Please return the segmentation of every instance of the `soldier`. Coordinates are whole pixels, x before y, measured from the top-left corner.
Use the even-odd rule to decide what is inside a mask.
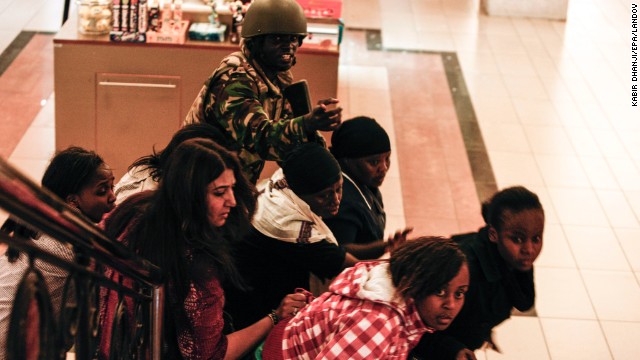
[[[324,145],[324,140],[318,131],[333,131],[341,122],[341,108],[327,108],[338,103],[337,99],[331,98],[319,101],[309,114],[294,117],[289,102],[283,98],[283,90],[292,83],[291,67],[296,63],[296,52],[307,34],[307,23],[301,6],[294,0],[256,0],[249,7],[242,28],[241,50],[226,56],[204,85],[194,102],[184,123],[205,122],[220,127],[228,137],[240,146],[239,156],[244,172],[251,181],[256,182],[264,166],[265,159],[279,161],[296,145],[305,142],[317,142]]]

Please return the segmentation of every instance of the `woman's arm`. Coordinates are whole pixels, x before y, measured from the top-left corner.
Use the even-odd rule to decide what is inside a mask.
[[[275,324],[270,316],[266,316],[257,322],[241,330],[235,332],[227,336],[227,350],[224,359],[238,359],[257,346],[259,342],[264,339]],[[275,311],[275,319],[282,319],[294,315],[298,310],[306,305],[306,296],[300,293],[286,295],[280,305]]]

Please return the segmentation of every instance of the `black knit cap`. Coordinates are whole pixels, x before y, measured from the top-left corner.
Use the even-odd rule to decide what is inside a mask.
[[[389,137],[385,130],[373,119],[368,117],[360,116],[343,122],[332,134],[331,143],[332,145],[330,149],[332,154],[338,159],[343,158],[357,158],[384,153],[390,151],[390,142]]]
[[[283,172],[289,186],[297,195],[302,195],[313,194],[323,190],[335,184],[341,178],[341,170],[337,161],[326,148],[317,143],[304,143],[293,150],[282,163]]]

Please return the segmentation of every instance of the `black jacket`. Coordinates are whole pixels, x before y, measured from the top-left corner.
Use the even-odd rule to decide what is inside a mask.
[[[490,340],[492,328],[509,318],[513,307],[521,311],[529,310],[534,304],[535,296],[533,270],[522,272],[509,269],[499,254],[496,245],[488,240],[488,228],[484,227],[475,233],[452,236],[453,240],[459,243],[468,260],[470,275],[470,286],[465,298],[465,303],[461,311],[449,327],[444,331],[425,335],[412,354],[418,359],[441,360],[455,359],[456,354],[463,348],[474,350],[480,348],[485,341]]]

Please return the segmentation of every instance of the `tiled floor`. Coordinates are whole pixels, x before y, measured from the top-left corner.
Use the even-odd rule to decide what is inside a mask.
[[[348,28],[342,47],[339,94],[348,116],[364,114],[376,117],[392,135],[394,166],[383,187],[391,230],[406,225],[416,226],[416,233],[445,234],[473,229],[479,225],[478,180],[501,187],[523,183],[541,196],[547,215],[545,246],[536,267],[537,317],[515,317],[501,325],[495,333],[503,354],[478,352],[479,358],[528,360],[549,359],[640,359],[640,142],[640,109],[631,107],[631,0],[570,0],[567,22],[520,18],[489,17],[480,13],[480,0],[344,0],[344,20]],[[22,30],[55,31],[62,5],[43,0],[0,0],[0,51]],[[11,162],[38,180],[53,149],[53,99],[48,92],[36,101],[48,100],[9,158]],[[457,121],[470,113],[456,113],[457,96],[467,89],[491,166],[478,169],[477,157],[470,151],[466,123],[459,127]],[[442,53],[454,53],[460,65],[466,89],[455,87],[444,74],[448,66]],[[12,125],[10,104],[1,99],[0,139]],[[367,50],[368,33],[361,29],[380,30],[382,50]],[[20,90],[0,88],[9,93]],[[50,81],[52,73],[42,75]]]

